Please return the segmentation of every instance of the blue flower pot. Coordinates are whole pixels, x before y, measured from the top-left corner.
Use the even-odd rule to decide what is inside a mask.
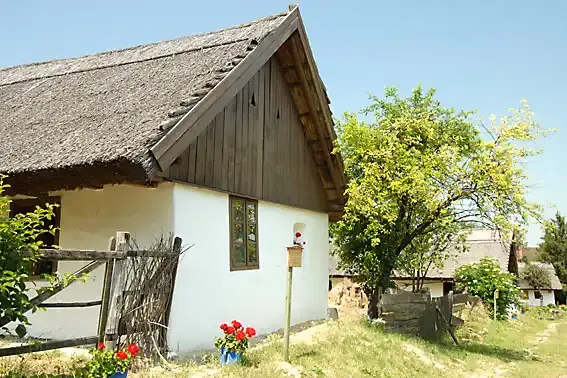
[[[128,374],[128,370],[122,372],[117,371],[112,375],[108,378],[126,378]]]
[[[241,360],[241,354],[235,351],[232,352],[225,349],[226,348],[221,348],[220,357],[220,362],[221,366],[227,365],[238,364]]]

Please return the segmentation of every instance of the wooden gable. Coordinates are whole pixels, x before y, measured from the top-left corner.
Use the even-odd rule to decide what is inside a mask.
[[[282,67],[275,55],[265,63],[259,70],[214,118],[180,156],[169,167],[168,178],[248,197],[265,200],[297,207],[326,212],[329,210],[328,197],[323,186],[313,154],[313,150],[288,84],[282,73]]]

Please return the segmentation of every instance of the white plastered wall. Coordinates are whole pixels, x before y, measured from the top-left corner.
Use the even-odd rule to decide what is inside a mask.
[[[117,231],[129,231],[140,247],[148,246],[159,236],[173,231],[172,220],[172,196],[173,184],[166,183],[154,188],[126,185],[106,186],[101,190],[81,190],[50,193],[61,197],[60,247],[68,249],[90,249],[107,250],[110,237],[115,235]],[[60,339],[96,335],[99,310],[99,306],[86,308],[50,308],[44,312],[37,312],[29,316],[32,325],[29,329],[29,334],[35,337]],[[101,266],[92,272],[86,283],[76,282],[46,302],[68,302],[100,300],[105,266]],[[61,261],[58,266],[58,271],[61,275],[66,272],[71,273],[89,263],[88,261]]]
[[[543,306],[546,306],[550,304],[555,304],[555,295],[553,290],[540,290],[541,295],[542,293],[543,299]],[[536,298],[535,295],[535,290],[526,290],[528,294],[528,299],[523,301],[529,305],[532,306],[540,306],[542,303],[540,298]]]
[[[441,297],[444,295],[443,290],[443,283],[439,281],[427,281],[423,283],[424,288],[428,288],[432,297]],[[408,291],[412,291],[412,282],[409,280],[394,280],[400,289]]]
[[[220,335],[219,324],[237,319],[247,326],[254,326],[260,334],[274,331],[283,327],[286,280],[286,249],[293,241],[293,228],[295,223],[305,223],[305,247],[302,267],[293,269],[292,324],[325,318],[327,309],[328,269],[328,218],[326,214],[260,201],[258,205],[259,255],[260,270],[230,272],[229,259],[229,195],[176,182],[173,187],[175,233],[183,238],[186,244],[195,244],[185,255],[180,262],[175,289],[170,324],[170,344],[174,351],[185,353],[191,350],[213,347],[214,337]]]

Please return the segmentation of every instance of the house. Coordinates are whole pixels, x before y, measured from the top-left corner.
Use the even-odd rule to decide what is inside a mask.
[[[454,289],[454,274],[457,268],[463,265],[477,263],[484,257],[493,258],[500,266],[503,271],[508,271],[510,262],[511,250],[511,243],[508,241],[503,241],[495,230],[475,229],[471,233],[467,238],[467,251],[463,253],[459,253],[447,260],[444,265],[443,269],[431,268],[424,281],[424,288],[428,289],[433,297],[441,297]],[[331,257],[329,262],[331,283],[335,284],[339,281],[350,276],[344,271],[337,268],[337,262],[335,258]],[[412,278],[402,272],[396,271],[393,278],[398,288],[411,291],[412,289]]]
[[[15,213],[47,201],[60,204],[55,222],[61,229],[55,239],[47,242],[69,249],[107,249],[108,239],[118,231],[129,231],[140,246],[148,245],[161,234],[173,233],[194,246],[183,257],[178,268],[168,333],[173,351],[182,352],[211,346],[221,323],[235,318],[265,334],[283,327],[286,280],[286,246],[292,244],[294,232],[301,230],[307,242],[303,255],[303,266],[294,273],[292,324],[327,317],[328,222],[340,218],[344,202],[345,181],[341,156],[331,154],[335,135],[326,90],[320,78],[298,7],[290,11],[219,31],[105,53],[0,69],[0,171],[7,175]],[[98,308],[51,309],[31,315],[30,334],[37,337],[62,338],[96,335]],[[99,300],[104,268],[95,270],[86,284],[77,283],[52,298],[51,302]],[[38,266],[39,271],[73,272],[85,263],[46,261]]]
[[[540,256],[540,251],[538,247],[523,247],[518,249],[518,258],[521,262],[524,258],[531,262],[532,261],[538,261]]]
[[[520,274],[519,287],[522,291],[523,295],[523,299],[528,305],[535,306],[554,304],[556,303],[555,290],[562,290],[562,286],[559,280],[553,265],[549,263],[535,262],[531,262],[531,264],[539,266],[543,268],[548,272],[551,282],[550,287],[542,287],[535,290],[526,280],[522,279],[522,272],[526,265],[525,263],[519,263],[519,272]]]

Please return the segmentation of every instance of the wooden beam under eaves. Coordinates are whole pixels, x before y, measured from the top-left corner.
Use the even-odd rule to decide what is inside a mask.
[[[340,197],[342,198],[342,181],[339,177],[336,168],[334,167],[330,152],[327,145],[323,131],[326,127],[322,123],[321,119],[318,115],[316,103],[313,97],[313,93],[310,88],[309,82],[306,74],[303,68],[304,66],[300,59],[300,54],[297,40],[298,36],[297,34],[293,34],[290,39],[293,54],[292,54],[303,89],[305,97],[307,101],[310,113],[314,115],[312,118],[316,125],[315,127],[318,138],[322,143],[320,143],[325,158],[325,162],[330,172],[333,183]]]

